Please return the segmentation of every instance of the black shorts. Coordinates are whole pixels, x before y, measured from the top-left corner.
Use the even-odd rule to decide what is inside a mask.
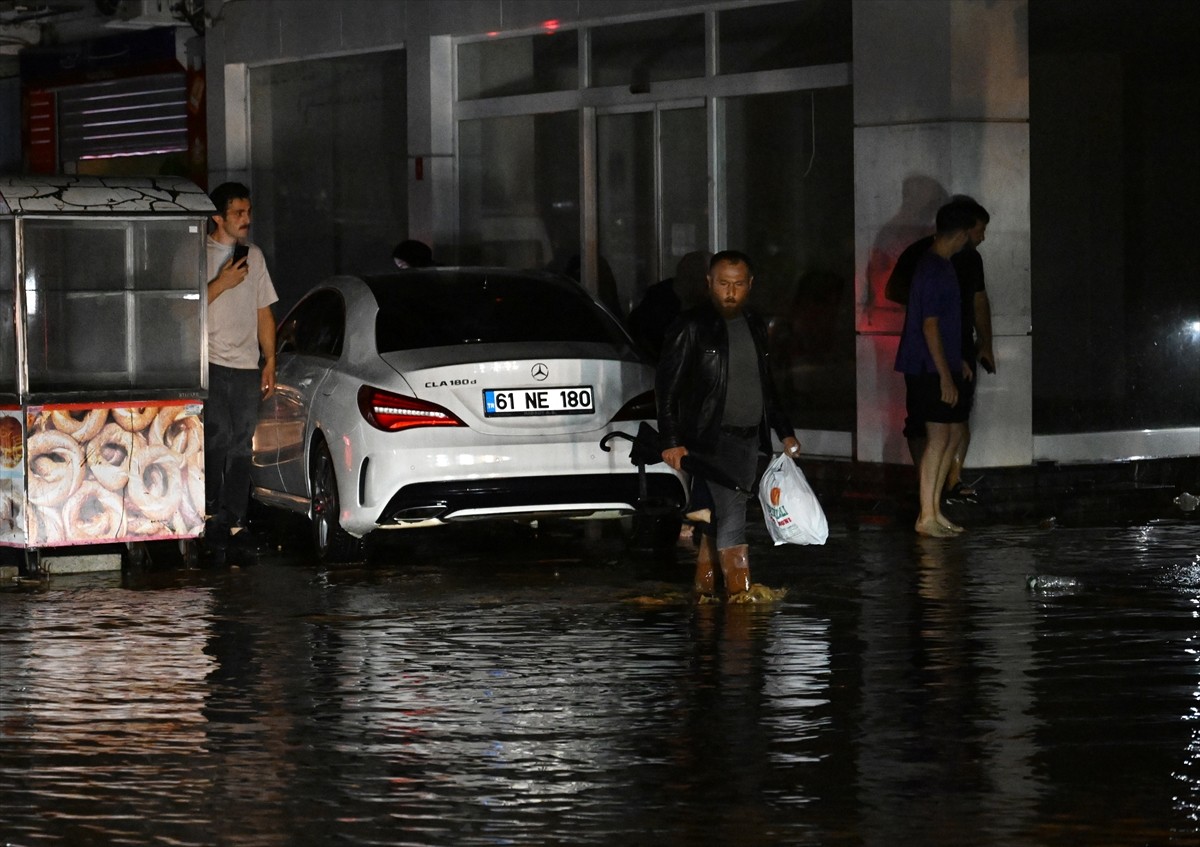
[[[952,407],[941,401],[940,378],[936,373],[915,375],[905,374],[907,418],[904,431],[905,437],[916,438],[925,436],[924,422],[947,423],[962,423],[967,421],[973,399],[973,386],[959,376],[954,381],[959,393],[959,401]]]

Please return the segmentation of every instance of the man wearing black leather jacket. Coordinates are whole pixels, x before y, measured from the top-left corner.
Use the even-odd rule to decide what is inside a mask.
[[[719,561],[727,597],[749,590],[748,546],[745,537],[747,493],[754,486],[759,451],[772,452],[768,429],[775,431],[789,457],[797,457],[801,448],[777,399],[766,360],[767,334],[763,321],[743,308],[754,280],[749,257],[737,251],[720,251],[709,260],[708,301],[684,313],[667,331],[656,377],[656,392],[663,461],[680,471],[683,457],[691,453],[728,475],[744,492],[711,481],[693,480],[693,486],[704,485],[711,495],[712,520],[702,527],[693,586],[703,596],[715,592],[715,566]]]

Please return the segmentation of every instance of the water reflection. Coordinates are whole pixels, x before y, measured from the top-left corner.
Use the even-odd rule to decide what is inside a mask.
[[[140,816],[146,800],[164,819],[189,815],[189,798],[171,793],[193,778],[192,763],[204,750],[206,723],[202,710],[210,661],[202,652],[208,591],[184,589],[169,593],[130,593],[91,578],[75,580],[79,587],[48,591],[34,601],[0,604],[0,708],[2,821],[17,808],[34,810],[32,818],[9,820],[0,829],[13,844],[35,843],[47,832],[57,833],[74,843],[114,843],[146,831]],[[180,607],[191,607],[197,614],[179,616]]]
[[[960,844],[1185,843],[1197,835],[1199,749],[1195,625],[1200,609],[1200,560],[1191,526],[1156,526],[1121,530],[983,530],[966,539],[915,539],[907,532],[837,530],[824,548],[763,548],[755,576],[790,593],[781,604],[698,607],[679,599],[690,572],[685,561],[665,580],[611,546],[549,550],[510,537],[505,552],[487,544],[416,549],[369,568],[321,571],[308,562],[280,559],[238,571],[56,580],[43,588],[0,592],[0,830],[8,843],[467,844],[519,843]],[[1035,572],[1076,576],[1086,590],[1061,597],[1029,593],[1024,578]],[[633,595],[663,597],[658,605],[625,603]]]
[[[996,659],[1000,650],[1021,652],[1012,630],[998,632],[988,626],[996,611],[990,580],[982,579],[978,551],[954,539],[914,538],[910,557],[877,562],[878,574],[864,594],[864,633],[870,633],[872,647],[863,653],[866,671],[858,800],[877,831],[891,833],[896,843],[979,844],[982,833],[1008,834],[1018,825],[1025,806],[1012,804],[1011,786],[1025,783],[1029,765],[1010,744],[1020,738],[1021,713],[1029,706],[1021,691],[998,682],[1006,667]]]
[[[1196,673],[1197,664],[1200,660],[1200,638],[1194,633],[1189,633],[1184,640],[1183,652],[1192,663],[1193,674],[1196,678],[1193,684],[1192,700],[1181,716],[1184,725],[1190,727],[1189,738],[1181,764],[1173,774],[1178,783],[1178,791],[1174,798],[1175,808],[1194,824],[1200,825],[1200,706],[1195,705],[1200,701],[1200,673]],[[1200,619],[1200,552],[1168,573],[1168,578],[1177,583],[1182,593],[1186,595],[1193,619]]]

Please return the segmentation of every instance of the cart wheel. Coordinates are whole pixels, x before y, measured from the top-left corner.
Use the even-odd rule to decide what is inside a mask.
[[[199,567],[200,557],[200,546],[197,539],[193,538],[185,538],[178,541],[180,555],[185,569],[195,569]]]
[[[27,548],[24,552],[24,558],[23,567],[25,575],[31,576],[42,574],[42,556],[40,548]]]
[[[151,564],[151,557],[145,542],[137,541],[131,541],[126,544],[127,549],[126,554],[127,562],[131,568],[141,569]]]

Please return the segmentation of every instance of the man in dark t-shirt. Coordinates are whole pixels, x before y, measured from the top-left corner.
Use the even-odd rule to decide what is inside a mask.
[[[946,538],[964,531],[941,510],[941,495],[950,464],[966,428],[967,411],[959,401],[966,385],[975,375],[962,355],[960,288],[951,258],[967,245],[976,216],[961,204],[948,203],[937,213],[937,231],[930,249],[919,259],[913,278],[904,328],[896,357],[895,369],[904,374],[908,408],[917,412],[926,425],[927,441],[919,462],[919,514],[914,528],[921,535]]]
[[[990,216],[984,208],[970,197],[959,195],[950,200],[952,204],[962,204],[973,211],[976,223],[969,232],[967,246],[952,257],[951,261],[959,282],[961,301],[962,355],[976,377],[980,363],[988,373],[995,373],[995,358],[992,345],[990,302],[986,291],[982,258],[977,249],[985,239]],[[934,241],[934,236],[929,236],[912,244],[902,252],[893,269],[887,288],[889,298],[906,305],[914,271],[919,260],[928,252]],[[908,408],[903,432],[908,442],[914,464],[919,466],[927,439],[925,421],[918,409]],[[950,468],[945,485],[947,496],[972,498],[975,492],[962,484],[961,473],[970,439],[969,424]],[[973,379],[964,384],[959,403],[969,416],[974,403],[975,383]]]

